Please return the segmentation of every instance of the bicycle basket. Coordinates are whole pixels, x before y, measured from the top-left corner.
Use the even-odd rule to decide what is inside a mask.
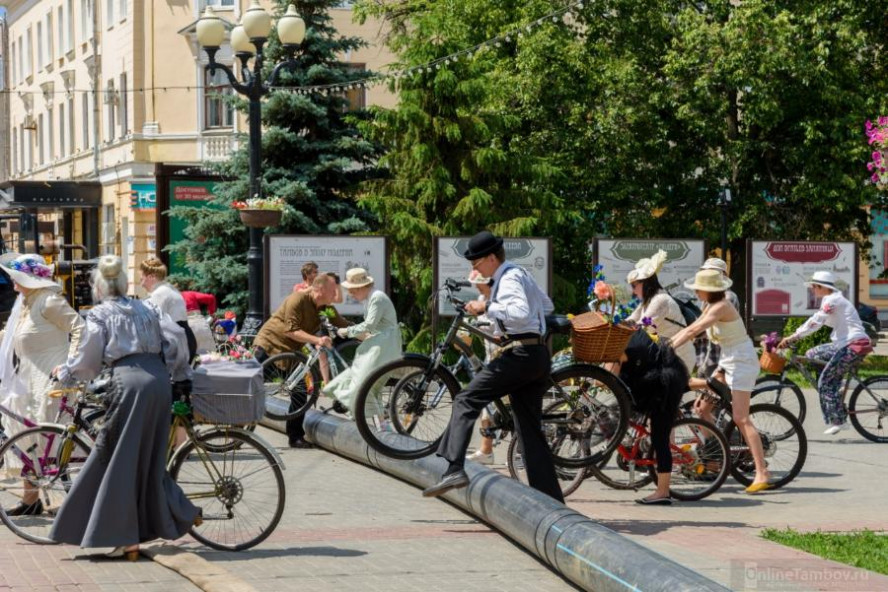
[[[595,312],[588,312],[576,316],[572,320],[573,327],[571,340],[574,358],[579,361],[591,363],[614,362],[619,361],[634,331],[631,327],[621,324],[612,325],[602,314]]]
[[[759,361],[762,369],[765,373],[774,374],[781,374],[786,364],[786,359],[778,354],[777,352],[769,352],[765,350],[762,353]]]
[[[219,362],[202,365],[194,371],[191,401],[195,421],[199,423],[208,423],[234,425],[242,425],[259,421],[265,413],[265,396],[261,365],[253,359],[247,362]]]

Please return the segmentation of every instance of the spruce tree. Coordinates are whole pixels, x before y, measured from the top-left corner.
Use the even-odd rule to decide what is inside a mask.
[[[360,183],[376,175],[377,147],[357,132],[356,123],[365,116],[362,112],[347,113],[347,101],[342,94],[321,89],[296,92],[283,88],[274,90],[262,100],[262,189],[264,197],[281,197],[288,203],[280,226],[266,231],[277,234],[339,234],[367,231],[372,218],[355,204],[354,193]],[[249,139],[245,134],[230,159],[213,166],[224,180],[215,187],[213,203],[218,209],[173,208],[171,215],[188,220],[187,240],[167,247],[170,252],[184,254],[188,273],[172,278],[181,286],[218,295],[223,306],[241,313],[246,310],[248,293],[246,256],[249,243],[248,232],[230,203],[249,198]],[[367,77],[370,73],[350,70],[338,57],[367,44],[361,38],[340,36],[332,26],[329,9],[339,4],[339,0],[276,0],[273,12],[278,17],[293,3],[306,24],[306,38],[296,53],[296,69],[282,71],[274,87],[304,88],[347,83]],[[286,55],[273,30],[265,49],[264,80]],[[247,102],[238,95],[230,99],[239,111],[247,112]]]

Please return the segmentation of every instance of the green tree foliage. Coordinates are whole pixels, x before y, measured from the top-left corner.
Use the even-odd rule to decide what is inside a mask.
[[[377,147],[358,133],[355,123],[364,117],[363,113],[347,113],[347,102],[342,95],[317,91],[305,95],[278,89],[262,100],[262,187],[264,196],[281,196],[287,203],[281,226],[268,232],[303,234],[341,234],[367,231],[372,218],[355,204],[354,193],[359,184],[376,174]],[[247,301],[247,279],[246,254],[249,242],[247,228],[241,224],[236,211],[228,208],[232,201],[249,198],[249,138],[244,134],[237,152],[215,168],[224,180],[216,186],[214,202],[227,207],[219,210],[175,208],[172,215],[188,219],[187,240],[170,247],[170,251],[186,254],[188,276],[175,278],[180,285],[220,295],[225,306],[241,311],[245,310]],[[279,15],[292,3],[307,24],[306,38],[296,54],[296,69],[282,71],[277,87],[341,84],[366,76],[367,72],[355,72],[338,60],[339,56],[362,47],[367,43],[357,38],[340,36],[332,27],[328,10],[338,4],[338,0],[277,0],[274,12]],[[265,49],[265,78],[286,55],[274,32]],[[237,108],[245,112],[248,104],[240,98],[234,98]]]
[[[586,3],[565,17],[528,30],[523,26],[565,5],[541,0],[451,0],[447,2],[362,0],[358,14],[385,18],[391,27],[390,46],[400,57],[400,67],[420,65],[519,28],[522,32],[497,46],[423,74],[397,80],[400,103],[394,110],[377,109],[362,131],[385,146],[388,179],[368,185],[362,202],[380,217],[380,233],[392,236],[400,279],[412,295],[426,296],[430,287],[429,252],[432,235],[470,234],[486,226],[501,233],[551,236],[555,244],[556,304],[563,309],[578,309],[589,272],[585,245],[594,235],[704,238],[718,245],[721,220],[716,198],[723,185],[732,189],[729,235],[737,269],[745,238],[867,241],[868,215],[863,205],[881,203],[873,187],[866,185],[864,120],[885,111],[888,86],[879,58],[886,41],[886,20],[862,0],[765,0],[682,2],[674,0],[604,0]]]

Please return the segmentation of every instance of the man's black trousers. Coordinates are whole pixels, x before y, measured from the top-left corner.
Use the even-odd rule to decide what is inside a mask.
[[[455,397],[450,423],[442,439],[437,454],[450,462],[452,466],[463,466],[475,423],[481,412],[489,403],[509,394],[517,433],[523,443],[523,456],[530,486],[562,502],[563,498],[548,445],[542,432],[542,399],[550,384],[550,358],[548,350],[544,345],[521,345],[506,351],[475,376],[471,383]]]

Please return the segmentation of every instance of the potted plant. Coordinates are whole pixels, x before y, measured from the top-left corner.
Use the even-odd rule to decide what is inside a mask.
[[[249,199],[240,201],[236,201],[232,203],[232,207],[238,210],[242,222],[245,226],[256,228],[262,228],[276,226],[280,224],[285,203],[282,198],[264,198],[254,197]]]

